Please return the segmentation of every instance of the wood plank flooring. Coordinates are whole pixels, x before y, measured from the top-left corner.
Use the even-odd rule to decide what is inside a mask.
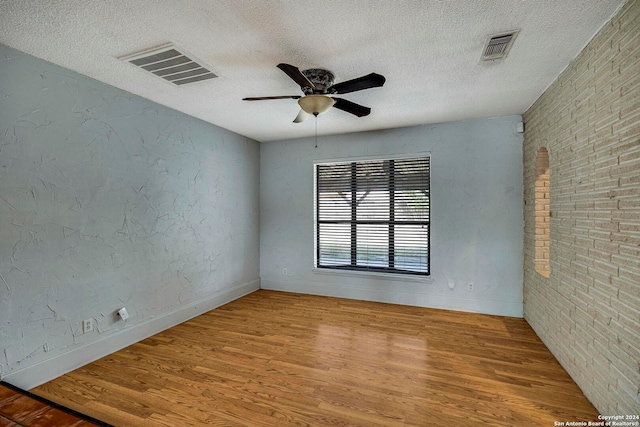
[[[596,421],[598,413],[523,319],[509,318],[260,290],[74,371],[32,390],[37,394],[117,426],[443,426],[553,426],[555,421]]]

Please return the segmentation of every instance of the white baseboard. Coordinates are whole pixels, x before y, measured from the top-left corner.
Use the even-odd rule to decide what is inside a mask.
[[[130,328],[126,328],[100,339],[27,367],[13,371],[2,380],[26,390],[33,388],[105,356],[186,321],[220,306],[260,289],[260,278],[249,282],[238,285],[212,296],[200,300],[179,308],[160,317],[153,318],[139,324],[134,325]]]
[[[523,302],[503,301],[479,298],[462,298],[444,295],[410,292],[403,291],[397,288],[392,291],[385,289],[377,289],[360,286],[352,286],[313,282],[301,282],[277,280],[272,280],[261,278],[261,288],[263,289],[352,299],[423,307],[502,316],[523,318]]]

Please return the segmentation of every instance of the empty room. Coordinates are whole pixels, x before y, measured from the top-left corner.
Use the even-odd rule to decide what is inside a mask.
[[[0,2],[0,426],[640,426],[640,0],[406,0],[298,1],[5,0]]]

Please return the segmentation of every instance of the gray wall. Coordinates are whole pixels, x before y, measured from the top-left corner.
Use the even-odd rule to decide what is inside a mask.
[[[320,138],[317,150],[313,138],[261,143],[260,185],[261,209],[260,219],[261,283],[263,288],[459,310],[522,317],[522,244],[523,240],[522,173],[522,136],[515,131],[520,115],[482,120],[414,127]],[[412,154],[431,151],[432,159],[432,234],[432,279],[416,281],[414,277],[385,277],[350,273],[321,273],[314,270],[314,197],[313,164],[320,160]],[[467,282],[474,282],[475,292],[467,291]],[[453,291],[447,286],[451,279],[455,284]],[[330,126],[319,117],[319,126]]]
[[[0,375],[15,384],[30,387],[259,287],[259,145],[251,140],[0,45]],[[81,320],[95,318],[96,331],[82,335]],[[125,325],[113,313],[124,305],[132,316]]]

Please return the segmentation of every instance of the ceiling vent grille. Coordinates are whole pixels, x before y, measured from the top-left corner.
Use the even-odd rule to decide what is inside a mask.
[[[118,59],[126,61],[176,85],[184,85],[210,79],[217,78],[218,76],[199,62],[174,45],[170,44],[157,48],[125,56]]]
[[[518,31],[512,31],[510,32],[497,34],[488,37],[483,49],[482,60],[487,61],[501,59],[505,58],[509,52],[518,33]]]

